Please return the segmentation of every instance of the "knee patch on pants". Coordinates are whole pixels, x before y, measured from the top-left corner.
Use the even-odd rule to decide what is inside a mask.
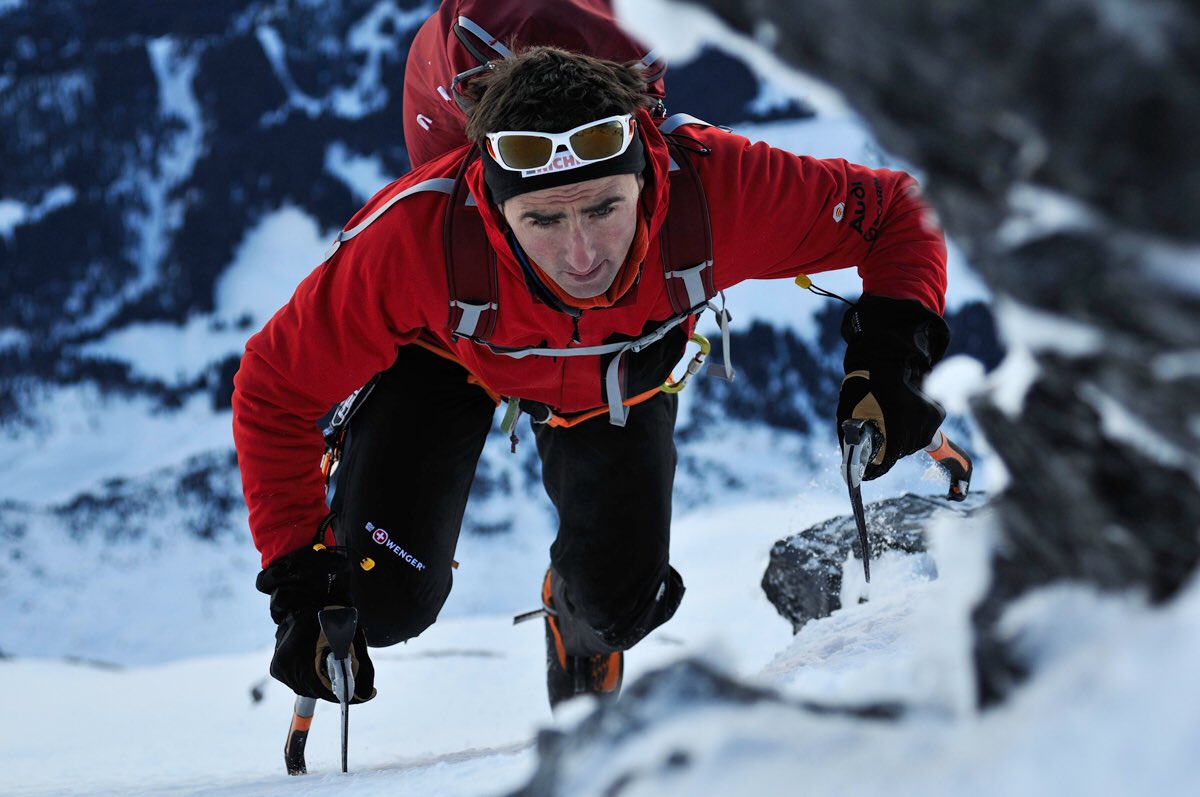
[[[668,565],[663,576],[652,581],[640,594],[626,597],[621,596],[577,594],[556,572],[552,578],[552,599],[566,651],[571,655],[590,656],[627,650],[674,615],[682,599],[685,589],[680,574]]]

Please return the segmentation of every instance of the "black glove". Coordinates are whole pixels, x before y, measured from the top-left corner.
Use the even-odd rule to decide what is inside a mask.
[[[272,617],[278,625],[275,650],[270,667],[270,674],[300,695],[337,702],[325,666],[330,647],[319,625],[317,614],[321,609],[351,605],[348,585],[349,571],[347,560],[342,556],[321,546],[303,548],[274,561],[259,574],[256,583],[257,590],[271,595],[270,609]],[[356,631],[351,650],[351,663],[355,686],[352,703],[364,702],[375,696],[374,669],[369,657],[365,637],[360,626]]]
[[[842,321],[841,334],[848,344],[844,360],[845,377],[842,383],[837,411],[838,437],[842,440],[841,424],[848,419],[868,419],[875,423],[884,437],[884,444],[866,468],[864,479],[871,480],[884,474],[900,459],[926,446],[945,418],[945,410],[921,391],[923,379],[944,354],[949,342],[949,329],[944,320],[917,301],[895,299],[867,294],[847,311]]]

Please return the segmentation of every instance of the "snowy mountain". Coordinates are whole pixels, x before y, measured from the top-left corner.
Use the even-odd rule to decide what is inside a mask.
[[[1200,662],[1189,632],[1199,617],[1186,530],[1196,528],[1194,460],[1144,417],[1160,400],[1130,401],[1140,372],[1164,373],[1178,440],[1195,438],[1195,343],[1190,272],[1175,270],[1161,320],[1121,317],[1111,366],[1098,355],[1096,330],[1030,311],[1054,300],[1097,321],[1122,289],[1143,302],[1152,290],[1120,281],[1082,297],[1057,282],[1050,254],[1019,261],[1023,289],[999,316],[1013,349],[980,412],[995,442],[980,436],[969,403],[1003,357],[989,306],[1007,282],[983,220],[1008,208],[947,178],[946,160],[962,169],[963,153],[932,135],[911,147],[862,73],[838,91],[787,69],[710,17],[668,2],[642,3],[628,18],[670,54],[669,105],[797,152],[912,170],[925,179],[951,229],[951,355],[928,384],[952,412],[946,428],[980,458],[975,488],[1010,490],[991,509],[966,519],[949,508],[911,531],[928,550],[880,558],[866,604],[859,563],[841,563],[837,612],[793,632],[759,587],[773,546],[790,534],[844,527],[848,508],[830,422],[840,375],[839,306],[782,283],[749,284],[729,293],[737,381],[700,380],[682,396],[673,557],[690,589],[678,616],[629,656],[628,699],[609,707],[580,702],[553,719],[545,704],[540,628],[511,625],[511,614],[533,608],[554,526],[528,430],[515,457],[498,432],[483,454],[459,551],[456,587],[437,626],[414,642],[378,652],[380,698],[353,711],[351,778],[336,777],[335,713],[322,705],[312,739],[308,783],[285,781],[279,754],[291,696],[265,674],[273,629],[252,580],[260,565],[249,539],[229,430],[230,383],[244,341],[279,307],[365,197],[408,167],[398,128],[405,48],[432,5],[390,0],[219,0],[201,5],[0,0],[0,108],[6,121],[0,188],[0,580],[0,671],[16,688],[0,728],[0,792],[281,794],[295,788],[354,794],[781,794],[804,790],[899,794],[1192,791],[1191,753],[1200,736],[1185,678]],[[865,489],[869,501],[943,488],[916,456]],[[1012,188],[1011,200],[1074,215],[1080,208],[1033,189],[1074,187],[1061,173]],[[829,59],[804,64],[830,78],[837,54],[815,43],[828,19],[795,34],[769,2],[754,12]],[[1109,550],[1043,532],[1103,525]],[[1046,218],[1031,210],[1006,228],[1018,242],[1034,241]],[[1132,553],[1137,568],[1100,579],[1086,565]],[[1104,594],[1090,587],[1142,584],[1166,573],[1170,589]],[[860,288],[855,273],[834,273],[817,282],[852,298]],[[979,691],[1010,699],[986,714],[976,710]],[[770,30],[726,11],[728,21],[771,41]],[[1032,432],[1067,427],[1046,449]],[[1075,382],[1083,385],[1092,414],[1077,412]],[[1113,479],[1141,498],[1121,504]],[[1162,348],[1163,327],[1178,329],[1180,339]],[[1032,560],[1027,580],[1008,578]]]
[[[262,638],[261,599],[250,587],[257,564],[248,537],[229,431],[231,382],[245,340],[286,300],[360,202],[408,166],[398,127],[405,48],[432,6],[383,1],[285,4],[242,0],[150,10],[139,4],[7,3],[0,7],[0,104],[10,132],[0,139],[0,279],[4,325],[0,337],[0,534],[10,545],[0,560],[0,595],[22,609],[0,631],[0,651],[134,663],[201,654],[222,638],[241,651]],[[679,504],[684,508],[739,497],[785,496],[831,451],[830,425],[840,374],[839,307],[792,288],[751,284],[732,294],[735,364],[743,376],[732,384],[701,379],[684,400]],[[711,47],[670,67],[670,105],[798,151],[883,165],[893,163],[841,104],[820,96],[809,98],[780,91],[730,54]],[[531,445],[513,456],[500,444],[488,446],[474,486],[464,545],[489,552],[545,548],[553,526]],[[972,353],[991,369],[1001,358],[984,292],[957,260],[951,298],[956,353]],[[490,598],[516,610],[525,605],[542,559],[508,563],[524,577]],[[176,622],[164,627],[143,598],[173,582]],[[733,439],[756,439],[770,456],[730,458]],[[821,283],[856,296],[859,282],[851,273]],[[480,608],[452,603],[449,612]]]

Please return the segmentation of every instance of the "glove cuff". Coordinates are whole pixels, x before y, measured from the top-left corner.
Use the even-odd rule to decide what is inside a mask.
[[[842,338],[848,343],[843,365],[846,373],[889,364],[903,364],[924,376],[944,355],[950,340],[949,328],[943,318],[925,307],[918,301],[865,294],[844,315],[841,327]]]
[[[276,560],[261,572],[256,579],[256,589],[271,596],[270,612],[277,625],[292,613],[310,610],[318,610],[329,605],[351,605],[349,590],[349,567],[345,557],[322,546],[306,546]]]

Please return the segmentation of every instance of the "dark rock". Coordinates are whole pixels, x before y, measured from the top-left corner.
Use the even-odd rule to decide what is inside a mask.
[[[647,781],[688,766],[709,752],[688,748],[688,740],[683,739],[660,760],[628,769],[610,766],[623,748],[640,745],[649,729],[693,712],[723,708],[736,709],[770,703],[821,716],[846,716],[879,721],[898,719],[904,713],[901,706],[883,703],[860,706],[829,705],[785,699],[774,691],[741,683],[700,660],[686,659],[644,676],[625,689],[620,699],[602,701],[596,710],[570,731],[542,731],[537,740],[538,768],[527,785],[509,797],[568,797],[563,781],[583,775],[592,777],[593,794],[616,795],[637,781]]]
[[[1018,408],[980,401],[976,415],[1011,476],[1010,489],[996,504],[1002,529],[991,590],[975,614],[982,700],[998,700],[1023,671],[994,628],[1006,602],[1038,585],[1061,579],[1083,580],[1106,588],[1138,588],[1159,601],[1172,597],[1200,563],[1200,425],[1200,376],[1192,359],[1200,339],[1200,203],[1189,200],[1200,181],[1200,91],[1200,10],[1193,2],[1105,3],[1088,0],[882,4],[851,0],[703,0],[732,26],[773,46],[783,59],[837,86],[872,125],[885,146],[920,167],[941,218],[994,292],[1037,314],[1012,319],[1006,332],[1030,347],[1038,369]],[[1082,329],[1082,346],[1070,340]]]
[[[782,616],[791,622],[795,633],[810,620],[826,617],[841,607],[840,598],[843,568],[849,555],[862,560],[856,524],[852,515],[833,518],[775,543],[762,582],[763,591]],[[952,504],[941,498],[906,494],[900,497],[865,505],[864,513],[870,538],[871,558],[876,559],[888,550],[914,554],[926,551],[926,528],[930,518],[947,513],[969,516],[982,505],[981,494],[971,495],[965,504]]]

